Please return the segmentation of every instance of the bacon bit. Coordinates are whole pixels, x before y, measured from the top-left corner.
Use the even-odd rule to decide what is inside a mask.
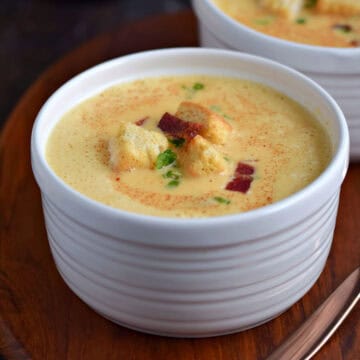
[[[116,181],[120,181],[120,177],[116,177]]]
[[[235,171],[235,177],[237,177],[241,175],[250,175],[254,174],[255,169],[254,168],[254,167],[248,164],[239,162]]]
[[[227,184],[226,189],[227,190],[240,192],[245,193],[249,190],[251,183],[253,179],[252,176],[246,175],[241,175],[235,178]]]
[[[253,175],[255,171],[254,167],[250,165],[245,163],[239,162],[236,168],[235,172],[234,177],[226,186],[226,190],[235,191],[245,193],[249,190],[251,183],[253,180]]]
[[[348,33],[352,31],[353,29],[351,25],[345,24],[334,24],[332,28],[336,30],[339,30],[345,33]]]
[[[200,133],[202,126],[201,124],[193,122],[188,122],[181,119],[166,112],[162,117],[158,125],[159,128],[164,132],[176,138],[182,138],[188,140],[190,140]]]
[[[136,121],[135,124],[138,126],[142,126],[147,119],[148,121],[149,117],[147,116],[143,118]]]
[[[350,43],[350,45],[356,47],[360,46],[360,40],[352,40]]]

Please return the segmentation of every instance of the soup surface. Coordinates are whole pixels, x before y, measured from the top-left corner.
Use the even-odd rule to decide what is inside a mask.
[[[109,206],[137,213],[168,217],[204,217],[243,212],[273,203],[303,188],[318,176],[327,165],[331,156],[331,145],[325,130],[305,108],[284,95],[266,86],[245,80],[211,76],[189,75],[184,76],[149,78],[115,86],[83,102],[65,114],[52,131],[47,144],[46,154],[48,163],[58,176],[79,192]],[[196,133],[198,128],[191,128],[191,137],[173,136],[159,128],[159,120],[167,126],[170,120],[183,121],[174,116],[184,100],[186,106],[200,107],[220,124],[219,130],[211,135],[204,133],[208,140]],[[148,134],[163,141],[156,158],[149,163],[150,155],[146,154],[146,164],[137,159],[129,166],[127,155],[140,156],[148,139]],[[131,135],[133,130],[145,134],[144,140]],[[230,130],[222,133],[227,138],[217,139],[222,130]],[[216,127],[215,123],[207,130],[211,131]]]
[[[322,12],[318,10],[316,1],[309,0],[305,1],[304,6],[294,17],[289,18],[273,11],[261,5],[260,0],[213,0],[216,5],[229,16],[249,27],[269,35],[291,41],[313,45],[331,47],[356,47],[360,46],[360,14],[358,10],[351,14],[345,14],[333,12]],[[359,10],[360,6],[356,5]]]

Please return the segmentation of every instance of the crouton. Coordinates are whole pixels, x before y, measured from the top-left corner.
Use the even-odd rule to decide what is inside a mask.
[[[202,129],[200,130],[200,134],[206,139],[215,144],[222,144],[226,143],[228,137],[231,132],[232,128],[230,124],[224,120],[221,116],[215,113],[202,105],[187,101],[183,101],[179,106],[175,116],[186,121],[199,123],[203,125]]]
[[[304,5],[304,1],[302,0],[260,0],[260,5],[266,9],[267,9],[281,16],[291,19],[295,18]]]
[[[179,153],[179,161],[180,165],[184,170],[187,173],[192,176],[199,176],[226,172],[228,164],[221,153],[208,141],[200,135],[196,135]]]
[[[147,130],[141,127],[131,123],[121,123],[119,130],[117,135],[109,141],[110,164],[115,171],[125,171],[137,168],[153,168],[156,161],[157,156],[168,147],[168,140],[164,135],[158,132]]]
[[[323,13],[330,13],[342,15],[350,15],[348,16],[356,15],[360,15],[360,3],[359,1],[351,0],[318,0],[317,3],[316,8],[318,12]]]

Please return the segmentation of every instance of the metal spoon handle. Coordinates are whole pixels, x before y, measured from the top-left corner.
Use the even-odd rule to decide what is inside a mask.
[[[356,304],[360,298],[360,267],[353,271],[327,299],[294,333],[267,358],[267,360],[309,360],[321,348],[340,325]]]

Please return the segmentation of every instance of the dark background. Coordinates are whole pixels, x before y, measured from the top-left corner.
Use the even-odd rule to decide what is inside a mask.
[[[0,128],[23,93],[47,67],[71,50],[100,33],[106,32],[122,24],[149,16],[180,11],[190,7],[190,0],[52,0],[0,0],[0,7]]]

